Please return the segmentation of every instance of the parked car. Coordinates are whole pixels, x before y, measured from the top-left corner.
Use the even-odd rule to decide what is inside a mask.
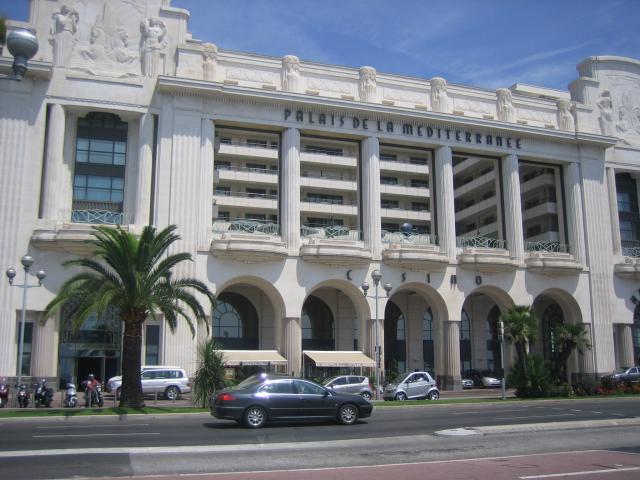
[[[383,397],[384,400],[391,400],[424,399],[435,400],[439,399],[440,392],[436,386],[436,382],[428,372],[412,372],[410,373],[404,373],[399,375],[388,384],[384,390]]]
[[[640,367],[633,366],[635,367],[621,367],[617,369],[610,375],[608,377],[615,382],[636,383],[640,383]]]
[[[182,368],[173,366],[143,366],[141,372],[141,381],[143,394],[162,394],[166,400],[175,400],[180,398],[182,394],[191,392],[191,383],[186,373]],[[109,379],[106,384],[106,391],[115,394],[117,399],[120,397],[122,378],[120,375]]]
[[[486,388],[501,387],[501,383],[502,381],[501,379],[491,375],[492,374],[484,374],[481,379],[483,388]]]
[[[335,420],[348,426],[356,423],[358,419],[370,416],[373,409],[372,404],[359,395],[338,393],[308,380],[280,375],[261,373],[249,377],[236,386],[214,394],[210,400],[210,412],[215,418],[234,420],[250,428],[261,428],[269,421],[284,420]]]
[[[474,387],[475,385],[474,381],[472,379],[464,378],[462,380],[462,388],[465,389],[470,389]]]
[[[463,377],[469,379],[473,382],[473,386],[479,388],[483,387],[482,379],[482,375],[479,370],[470,369],[472,370],[468,370],[463,373]]]
[[[366,376],[346,375],[333,377],[323,383],[325,387],[331,389],[337,393],[351,393],[360,395],[367,400],[371,400],[373,388]]]

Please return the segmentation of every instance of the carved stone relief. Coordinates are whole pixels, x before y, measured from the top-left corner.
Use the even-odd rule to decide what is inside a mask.
[[[532,108],[522,108],[518,110],[518,118],[520,119],[543,123],[546,124],[552,124],[557,121],[557,115],[550,112],[547,112]]]
[[[359,71],[359,79],[358,88],[360,100],[366,102],[377,102],[377,74],[375,68],[368,66],[362,66]]]
[[[621,74],[621,75],[611,75],[609,89],[602,92],[598,104],[600,111],[600,122],[602,133],[619,137],[621,141],[629,145],[640,146],[640,82],[636,76]]]
[[[334,81],[326,79],[320,78],[307,78],[307,88],[313,90],[331,92],[346,95],[354,95],[354,87],[351,85],[345,82]]]
[[[383,98],[387,100],[398,101],[418,104],[426,102],[425,95],[419,91],[404,89],[383,87]]]
[[[493,103],[484,103],[477,101],[464,100],[458,99],[454,99],[454,109],[466,112],[472,112],[490,115],[494,113],[493,107]]]
[[[433,77],[430,82],[431,86],[430,97],[432,111],[443,113],[451,113],[451,102],[448,96],[447,89],[447,83],[445,79],[440,77]]]
[[[599,119],[600,128],[603,135],[614,135],[613,120],[613,104],[609,90],[603,90],[599,98],[597,104],[600,112]]]
[[[203,79],[207,81],[215,81],[215,72],[217,63],[218,55],[218,48],[216,45],[209,43],[205,43],[203,46]]]
[[[287,92],[298,93],[302,93],[302,85],[300,75],[300,62],[299,58],[293,55],[287,55],[282,58],[282,68],[281,75],[282,89]]]
[[[160,74],[164,73],[160,64],[161,56],[161,52],[167,47],[166,32],[166,26],[164,22],[156,18],[147,18],[140,24],[141,38],[140,48],[141,52],[142,68],[142,74],[147,77],[155,77]]]
[[[516,122],[516,110],[512,102],[512,95],[510,90],[505,88],[496,89],[497,101],[496,107],[498,120],[508,122]]]
[[[78,40],[78,30],[79,14],[75,9],[71,8],[66,5],[62,5],[60,11],[53,13],[52,18],[51,33],[50,42],[53,47],[53,63],[54,67],[61,67],[68,66],[70,61],[73,49]]]
[[[572,113],[572,109],[573,105],[570,101],[563,99],[557,100],[557,122],[559,130],[571,131],[575,131],[575,122],[574,117]]]
[[[273,73],[250,68],[232,67],[226,67],[226,78],[232,80],[240,80],[258,83],[275,84],[275,77]]]

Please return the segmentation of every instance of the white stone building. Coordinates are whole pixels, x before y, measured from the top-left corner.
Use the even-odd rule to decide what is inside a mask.
[[[189,12],[170,6],[170,0],[31,0],[29,23],[9,21],[8,28],[34,29],[41,45],[23,82],[0,82],[0,267],[16,267],[21,282],[20,257],[28,251],[48,274],[43,287],[29,290],[22,366],[24,375],[73,378],[92,371],[103,379],[120,370],[120,330],[113,318],[93,319],[75,335],[65,327],[64,316],[40,326],[39,315],[69,274],[60,264],[86,252],[92,223],[118,224],[135,233],[145,225],[179,225],[179,250],[191,252],[195,261],[176,272],[204,280],[219,299],[211,315],[212,333],[229,352],[229,362],[284,364],[282,370],[299,374],[311,363],[357,365],[345,356],[324,361],[316,351],[360,352],[372,359],[377,338],[386,370],[426,368],[436,374],[443,388],[458,388],[464,370],[500,370],[495,340],[497,317],[511,305],[533,305],[542,325],[535,351],[551,358],[550,333],[556,322],[584,323],[592,339],[593,349],[570,360],[570,374],[599,374],[640,361],[640,262],[640,225],[638,187],[640,164],[640,60],[616,57],[590,57],[578,65],[579,76],[566,92],[520,84],[495,91],[453,84],[441,78],[406,78],[363,67],[358,70],[303,61],[292,55],[276,58],[228,51],[189,35]],[[172,334],[163,324],[148,323],[145,332],[145,362],[178,365],[194,372],[196,344],[208,335],[203,325],[193,338],[185,324]],[[22,291],[0,282],[0,376],[16,375]],[[12,59],[5,48],[0,57],[0,70],[9,71]],[[371,272],[383,272],[376,302]],[[365,280],[372,285],[366,298],[360,287]],[[510,348],[505,361],[507,368],[514,358]]]

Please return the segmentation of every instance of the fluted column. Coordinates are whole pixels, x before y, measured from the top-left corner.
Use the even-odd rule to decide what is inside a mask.
[[[49,319],[43,326],[39,321],[41,315],[31,311],[27,315],[27,321],[33,322],[32,359],[31,376],[42,377],[55,376],[58,368],[59,326],[60,322],[58,317]]]
[[[300,134],[297,128],[287,128],[282,135],[282,160],[280,176],[281,187],[280,192],[281,197],[280,208],[280,222],[282,239],[286,244],[290,252],[297,252],[300,246]]]
[[[154,117],[151,113],[145,113],[140,117],[139,124],[139,140],[138,163],[136,189],[136,198],[134,224],[142,226],[150,224],[150,217],[151,187],[153,156]]]
[[[439,243],[441,251],[445,252],[450,260],[455,260],[456,256],[455,208],[454,203],[452,152],[449,146],[444,146],[437,149],[435,155],[435,165],[436,197],[438,229],[437,234],[439,238]]]
[[[613,250],[614,255],[622,255],[621,242],[621,238],[619,220],[617,196],[616,182],[615,175],[615,168],[607,168],[607,183],[609,199],[609,208],[610,212],[612,236]]]
[[[380,186],[379,145],[379,140],[375,137],[368,137],[362,141],[362,211],[364,240],[365,244],[370,250],[374,259],[380,259],[382,249],[381,238],[381,209]]]
[[[214,172],[214,153],[215,131],[214,122],[208,118],[202,118],[202,125],[201,153],[200,172],[200,188],[199,211],[198,240],[198,245],[200,249],[209,248],[213,217],[213,194]]]
[[[300,318],[283,318],[283,341],[282,343],[283,347],[282,352],[287,360],[287,373],[296,376],[300,376],[302,372],[302,338]]]
[[[586,264],[584,233],[580,167],[577,162],[573,162],[565,166],[565,186],[567,205],[567,213],[568,221],[570,250],[576,260],[582,264]]]
[[[583,376],[594,375],[595,371],[593,357],[593,346],[592,344],[592,349],[584,350],[582,354],[578,353],[580,373]],[[587,333],[586,336],[593,344],[592,336],[591,328],[591,324],[585,323],[581,325],[583,325]]]
[[[619,352],[620,366],[632,366],[635,364],[634,359],[634,354],[632,332],[632,326],[629,324],[618,324],[619,346]]]
[[[64,154],[65,126],[65,111],[63,106],[59,104],[52,104],[49,112],[47,142],[47,148],[45,158],[45,166],[43,188],[43,192],[42,217],[47,220],[59,220],[61,216],[62,204],[63,201],[62,194],[64,190],[59,187],[63,179]]]
[[[461,390],[460,353],[460,320],[454,320],[445,322],[445,340],[446,344],[445,357],[445,374],[442,387],[447,390]]]
[[[509,251],[511,256],[517,259],[520,264],[524,261],[524,246],[522,220],[521,193],[520,184],[518,158],[515,154],[511,154],[504,157],[502,165],[505,200],[505,211],[506,237]]]

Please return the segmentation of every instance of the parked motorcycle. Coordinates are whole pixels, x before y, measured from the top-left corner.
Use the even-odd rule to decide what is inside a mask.
[[[78,398],[77,397],[77,392],[76,385],[72,383],[68,383],[66,386],[66,389],[63,403],[64,407],[73,408],[77,405]]]
[[[52,388],[46,386],[46,380],[42,379],[43,380],[35,385],[34,398],[34,404],[36,408],[43,406],[46,407],[50,407],[53,400],[54,393]]]
[[[9,387],[4,378],[0,380],[0,408],[2,408],[8,403],[9,393]]]
[[[104,403],[102,392],[102,386],[98,381],[92,386],[88,382],[84,393],[85,401],[85,407],[88,408],[94,406],[103,407]]]
[[[20,384],[18,388],[18,395],[17,393],[18,404],[20,408],[28,408],[30,401],[30,395],[29,390],[26,384]]]

